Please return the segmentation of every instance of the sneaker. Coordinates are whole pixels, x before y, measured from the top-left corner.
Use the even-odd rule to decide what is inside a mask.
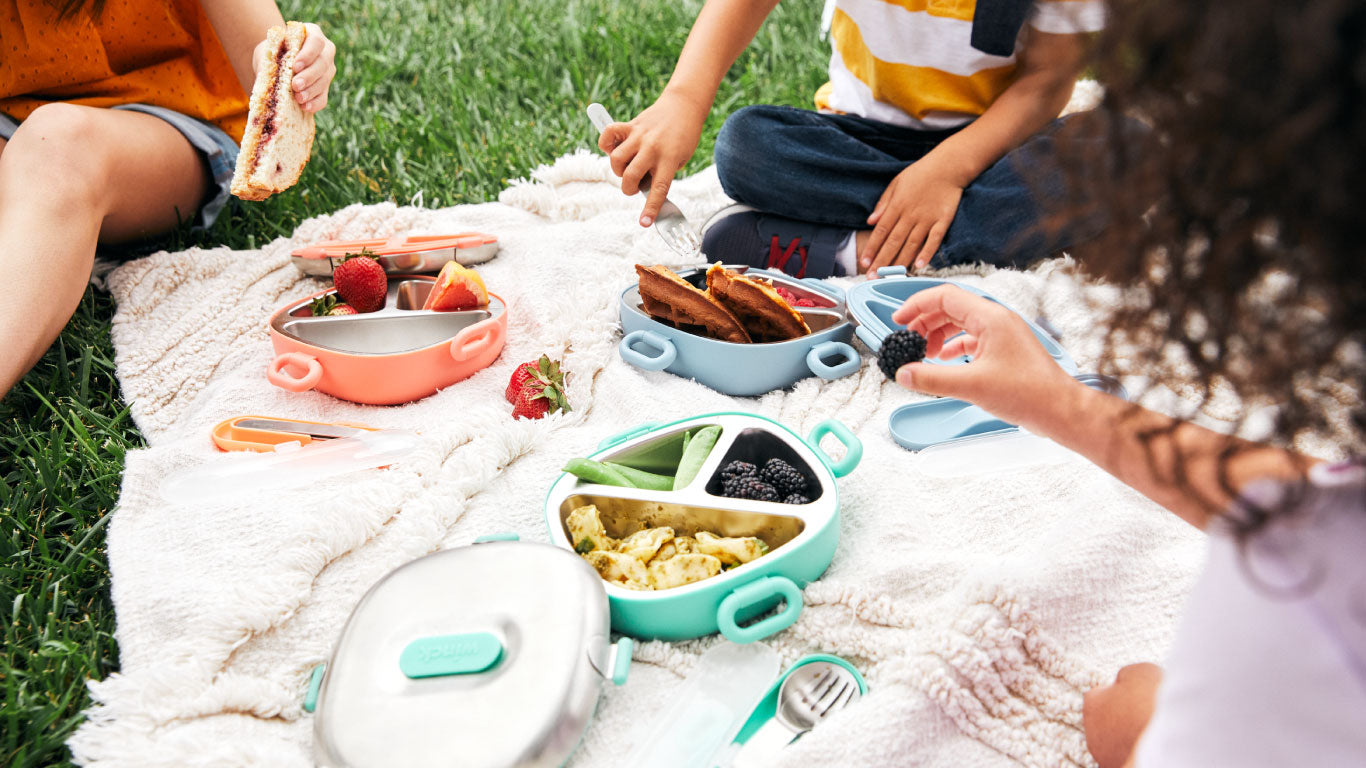
[[[837,250],[851,234],[851,230],[799,221],[757,211],[747,206],[736,204],[718,211],[702,227],[702,251],[708,260],[778,270],[799,278],[807,277],[819,279],[844,275],[836,260]]]

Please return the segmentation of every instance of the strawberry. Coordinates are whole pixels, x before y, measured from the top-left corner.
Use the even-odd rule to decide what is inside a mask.
[[[338,304],[335,294],[330,293],[313,299],[307,307],[313,316],[327,316]]]
[[[525,383],[534,376],[537,366],[537,362],[527,362],[521,364],[515,369],[505,390],[505,398],[508,402],[512,403],[516,402],[517,395],[522,390]]]
[[[354,315],[359,313],[354,307],[345,303],[340,303],[327,312],[327,315],[332,316]]]
[[[806,298],[800,298],[790,303],[795,307],[815,307],[816,305],[814,301]]]
[[[560,370],[558,361],[553,361],[543,354],[535,363],[524,363],[515,369],[504,396],[514,405],[513,417],[538,419],[560,410],[567,412],[571,410],[564,389],[564,375]]]
[[[373,254],[366,249],[359,254],[348,254],[341,263],[333,271],[333,279],[336,289],[336,293],[359,313],[372,312],[384,307],[387,290],[387,276]]]

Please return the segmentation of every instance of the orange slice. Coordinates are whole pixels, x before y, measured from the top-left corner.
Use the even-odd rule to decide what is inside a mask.
[[[488,305],[488,293],[482,280],[477,273],[453,261],[446,264],[436,278],[435,284],[422,309],[441,311],[467,310]]]

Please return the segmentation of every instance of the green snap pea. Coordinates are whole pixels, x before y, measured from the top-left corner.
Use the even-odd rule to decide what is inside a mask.
[[[626,478],[636,488],[654,490],[672,490],[674,478],[657,474],[612,462],[603,462],[606,466],[616,471]]]
[[[601,462],[582,458],[572,458],[561,471],[569,473],[583,480],[599,484],[623,487],[634,487],[630,480],[614,468]]]
[[[716,443],[721,433],[721,427],[717,425],[712,425],[695,430],[687,441],[673,483],[673,490],[679,490],[685,487],[696,477],[707,457]]]

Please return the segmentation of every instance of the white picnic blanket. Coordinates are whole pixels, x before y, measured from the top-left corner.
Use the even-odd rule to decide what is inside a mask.
[[[508,530],[545,542],[542,496],[567,458],[589,454],[602,438],[638,423],[738,408],[770,416],[804,434],[824,418],[839,418],[864,441],[864,461],[842,484],[841,541],[830,571],[807,588],[801,620],[769,641],[786,662],[814,651],[843,655],[866,674],[871,693],[785,751],[783,765],[1089,766],[1081,729],[1081,693],[1129,662],[1160,659],[1202,554],[1198,534],[1088,463],[1077,463],[951,479],[923,476],[887,431],[890,410],[920,398],[886,381],[869,357],[859,373],[833,382],[810,379],[757,399],[729,398],[688,380],[633,368],[618,357],[617,296],[634,281],[634,262],[679,264],[656,235],[635,225],[640,201],[622,198],[604,159],[584,153],[560,159],[502,193],[500,202],[431,210],[391,205],[355,206],[305,222],[294,234],[255,251],[205,250],[156,254],[117,268],[107,282],[119,305],[112,330],[120,382],[149,447],[128,453],[121,499],[107,533],[122,671],[91,685],[96,702],[70,743],[76,762],[87,766],[311,765],[311,718],[300,706],[310,668],[326,659],[347,615],[365,589],[393,568],[435,550],[467,544],[481,534]],[[492,367],[425,400],[399,407],[360,407],[317,393],[291,394],[268,384],[263,373],[272,354],[264,323],[271,309],[319,288],[289,265],[289,249],[315,240],[465,230],[497,233],[502,254],[479,270],[490,287],[512,302],[508,345]],[[170,506],[157,495],[161,478],[183,466],[235,460],[214,450],[208,430],[223,418],[250,413],[421,430],[421,449],[391,469],[356,473],[313,487],[225,507]],[[686,643],[640,643],[629,683],[608,690],[571,765],[618,766],[637,728],[665,706],[712,637]],[[981,286],[1028,317],[1047,316],[1083,370],[1093,368],[1097,352],[1096,319],[1084,297],[1105,301],[1109,288],[1082,283],[1063,259],[1026,271],[959,270],[955,279]],[[537,421],[513,421],[502,391],[514,366],[545,352],[564,361],[574,412]],[[725,202],[712,171],[678,182],[671,197],[697,219]]]

